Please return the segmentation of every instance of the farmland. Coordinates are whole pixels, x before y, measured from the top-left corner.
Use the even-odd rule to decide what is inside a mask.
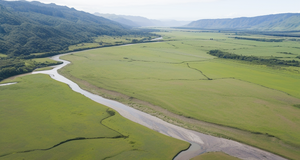
[[[7,86],[1,86],[0,91],[0,102],[1,106],[0,111],[0,147],[1,151],[0,156],[1,159],[103,159],[107,158],[124,159],[171,159],[180,151],[187,148],[190,144],[166,136],[125,119],[113,110],[90,100],[80,94],[74,92],[65,84],[52,80],[48,75],[28,75],[12,80],[18,84]]]
[[[188,128],[209,134],[232,139],[258,147],[289,158],[296,159],[300,158],[300,129],[299,108],[300,100],[299,67],[271,65],[260,65],[245,61],[217,58],[206,53],[216,49],[240,55],[293,60],[298,60],[300,53],[298,47],[300,41],[287,38],[283,41],[275,42],[249,40],[232,38],[237,36],[236,33],[217,33],[193,31],[168,31],[156,33],[163,35],[165,41],[160,43],[146,43],[127,46],[97,49],[79,52],[63,57],[61,57],[72,62],[72,64],[64,68],[60,72],[74,81],[84,88],[108,98],[116,100],[157,116],[169,122]],[[267,39],[273,39],[278,37],[256,35],[243,35],[243,37],[251,37]]]

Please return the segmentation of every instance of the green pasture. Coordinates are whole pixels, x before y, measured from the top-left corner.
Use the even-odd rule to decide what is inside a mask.
[[[7,55],[3,54],[0,53],[0,57],[7,57]]]
[[[58,65],[62,63],[60,62],[58,62],[49,58],[34,58],[36,59],[27,60],[25,61],[26,65],[38,64],[36,65],[38,68],[34,70],[36,71],[49,70],[53,68],[51,67],[46,67],[49,66]]]
[[[300,104],[299,67],[284,67],[256,65],[247,62],[219,59],[205,53],[212,49],[228,50],[238,46],[248,45],[267,46],[263,42],[229,39],[227,34],[219,33],[206,33],[173,31],[161,33],[169,41],[158,43],[140,44],[100,49],[80,52],[62,57],[73,62],[61,71],[70,78],[75,77],[98,87],[118,92],[159,106],[179,115],[199,120],[248,131],[258,136],[264,135],[270,138],[254,138],[236,137],[229,133],[223,133],[228,137],[271,151],[284,156],[296,159],[300,157],[300,126],[300,110],[295,105]],[[260,54],[264,56],[272,56],[270,52]],[[294,52],[289,49],[283,52]]]
[[[141,40],[145,38],[149,38],[150,37],[136,36],[129,35],[127,36],[107,36],[103,35],[105,36],[101,36],[94,38],[94,42],[92,43],[82,43],[74,45],[69,46],[69,51],[72,51],[78,49],[93,48],[107,46],[118,45],[132,43],[132,39]]]
[[[81,43],[79,44],[68,46],[70,47],[68,48],[71,52],[72,51],[76,49],[92,48],[103,46],[98,43]]]
[[[33,53],[30,55],[41,55],[46,53],[44,52],[40,53]]]
[[[227,60],[215,59],[209,62],[197,63],[191,63],[190,66],[198,69],[202,71],[209,77],[213,79],[232,78],[238,79],[244,81],[261,85],[267,88],[275,89],[289,94],[295,97],[300,99],[300,90],[296,89],[300,87],[300,79],[299,68],[295,67],[290,67],[275,69],[261,65],[254,65],[238,62],[231,60]]]
[[[49,58],[36,58],[31,60],[34,61],[41,63],[54,63],[58,62]]]
[[[107,36],[103,35],[105,36],[100,36],[94,39],[96,41],[94,42],[102,43],[100,42],[111,44],[125,43],[129,43],[133,40],[131,39],[134,39],[140,40],[147,37],[140,36],[126,35],[128,36],[123,35],[125,36]]]
[[[165,39],[169,39],[178,41],[182,41],[183,44],[191,46],[200,50],[207,51],[214,49],[218,49],[224,51],[241,55],[249,56],[254,55],[252,56],[271,57],[276,57],[289,58],[289,60],[299,60],[299,58],[295,58],[300,55],[300,41],[292,41],[288,38],[282,42],[265,42],[249,40],[234,39],[233,37],[240,37],[242,36],[236,35],[233,33],[208,33],[204,32],[204,33],[193,31],[195,32],[186,32],[172,31],[170,32],[163,33]],[[241,37],[256,38],[277,39],[282,39],[277,37],[263,36],[256,37],[258,36],[253,37],[253,35],[246,36]],[[281,52],[287,52],[293,54],[284,54]]]
[[[192,159],[193,160],[239,160],[238,158],[230,156],[222,152],[208,152],[210,153],[205,153],[198,156]]]
[[[107,158],[116,159],[171,159],[181,150],[187,148],[189,144],[163,135],[128,120],[124,118],[114,111],[87,98],[73,91],[65,84],[53,80],[47,75],[31,75],[15,78],[18,83],[13,85],[0,87],[0,159],[103,159]],[[53,146],[70,139],[79,138],[88,138],[70,141],[54,147]]]
[[[43,68],[38,68],[33,71],[39,71],[50,70],[54,68],[52,67],[41,67]]]

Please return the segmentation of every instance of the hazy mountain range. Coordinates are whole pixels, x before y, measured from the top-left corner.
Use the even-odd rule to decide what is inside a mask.
[[[144,27],[148,26],[169,27],[184,26],[188,28],[209,29],[247,30],[270,31],[300,31],[300,14],[296,13],[277,14],[247,18],[247,17],[228,19],[205,19],[192,22],[169,20],[171,21],[154,20],[138,16],[131,16],[108,14],[102,14],[98,13],[95,15],[64,6],[60,6],[53,4],[44,4],[39,2],[15,1],[6,1],[0,0],[0,53],[13,56],[24,55],[28,55],[32,53],[58,51],[67,49],[69,45],[92,41],[94,37],[101,35],[115,35],[138,34],[144,34],[134,30],[129,29],[133,27]]]
[[[107,14],[95,13],[95,15],[103,17],[114,21],[123,24],[124,26],[137,27],[184,27],[202,29],[210,29],[233,30],[244,30],[267,31],[295,31],[300,30],[300,13],[292,13],[276,14],[253,17],[227,18],[229,19],[203,19],[191,22],[187,21],[165,20],[154,20],[139,16],[131,16],[123,15]]]
[[[191,28],[208,29],[213,29],[244,30],[248,30],[269,31],[291,31],[300,30],[300,14],[298,13],[286,13],[284,14],[277,14],[254,17],[247,18],[249,17],[234,18],[232,19],[204,19],[192,22],[189,24],[185,26]]]
[[[186,21],[168,20],[159,20],[149,19],[144,17],[138,16],[119,15],[111,14],[109,14],[95,13],[95,15],[103,17],[117,22],[131,27],[178,27],[186,25],[190,23],[192,21]]]

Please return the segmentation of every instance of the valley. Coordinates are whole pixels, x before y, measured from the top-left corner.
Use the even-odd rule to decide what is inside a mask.
[[[67,1],[56,3],[32,1],[12,1],[0,0],[0,159],[163,159],[185,160],[190,159],[267,159],[271,160],[300,159],[300,82],[300,14],[292,10],[293,6],[298,6],[295,1],[279,5],[279,2],[250,2],[244,1],[242,5],[234,1],[185,2],[181,1],[159,3],[150,1],[137,3],[101,1],[93,2],[86,1],[84,5],[74,1],[71,6]],[[247,4],[246,11],[255,3],[255,9],[252,14],[239,17],[230,15],[242,13],[243,5]],[[263,3],[267,4],[268,10],[276,9],[271,13],[263,15],[259,10]],[[136,12],[136,14],[126,14],[125,10]],[[116,13],[104,13],[110,9]],[[288,3],[287,10],[281,10]]]

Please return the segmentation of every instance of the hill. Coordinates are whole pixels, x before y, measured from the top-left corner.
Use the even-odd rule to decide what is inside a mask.
[[[39,2],[13,1],[6,1],[0,0],[0,53],[13,56],[27,55],[31,53],[57,51],[66,49],[69,45],[92,41],[92,37],[95,37],[99,35],[123,35],[129,33],[128,27],[126,27],[116,22],[84,12],[75,10],[74,8],[70,8],[53,4],[43,4]]]
[[[141,25],[137,24],[134,22],[121,16],[113,14],[106,14],[98,13],[94,13],[94,15],[102,17],[109,19],[113,21],[115,21],[124,25],[126,25],[132,27],[141,27]]]
[[[144,18],[146,17],[137,16],[121,15],[109,14],[95,13],[95,15],[103,17],[117,22],[131,27],[179,27],[185,25],[186,25],[190,22],[189,21],[185,21],[167,20],[159,20]]]
[[[300,30],[300,14],[298,13],[286,13],[284,14],[277,14],[269,15],[254,17],[245,17],[229,19],[204,19],[192,22],[191,23],[186,26],[192,28],[209,29],[219,29],[240,30],[246,30],[267,31],[291,31]]]
[[[24,73],[30,72],[37,68],[58,64],[55,62],[49,62],[49,60],[36,60],[33,58],[38,58],[47,57],[66,52],[69,50],[69,46],[86,43],[95,42],[97,37],[121,36],[126,35],[135,37],[140,36],[148,37],[150,30],[149,31],[138,29],[132,30],[127,26],[121,24],[102,17],[97,16],[70,8],[63,6],[59,6],[55,4],[45,4],[38,2],[16,1],[6,1],[0,0],[0,81],[8,77]]]

